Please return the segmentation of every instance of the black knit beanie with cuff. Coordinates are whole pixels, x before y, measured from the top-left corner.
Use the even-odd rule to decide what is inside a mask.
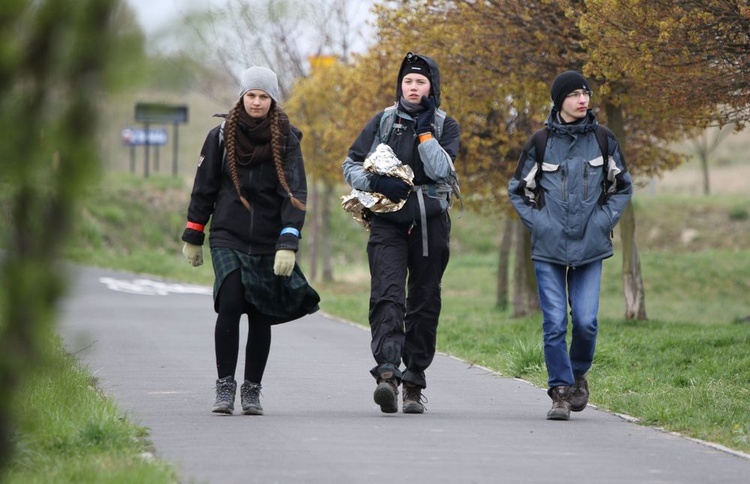
[[[580,72],[570,70],[572,71],[565,71],[557,76],[552,83],[550,90],[551,98],[556,108],[560,110],[565,99],[568,94],[576,90],[581,89],[591,91],[590,84]]]

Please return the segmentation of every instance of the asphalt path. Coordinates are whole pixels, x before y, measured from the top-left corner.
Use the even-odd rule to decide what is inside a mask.
[[[544,390],[522,381],[505,377],[441,353],[428,371],[427,411],[424,415],[382,414],[371,398],[375,384],[368,372],[373,363],[369,348],[369,333],[366,328],[317,314],[273,328],[271,353],[263,383],[264,416],[221,416],[210,413],[214,397],[213,325],[215,320],[209,287],[179,285],[146,277],[97,269],[74,268],[71,273],[71,291],[61,308],[60,331],[68,347],[98,378],[102,387],[130,419],[148,428],[158,457],[174,465],[184,482],[199,483],[589,483],[750,483],[750,456],[634,423],[625,418],[590,407],[572,415],[570,422],[548,421],[544,418],[551,403]]]

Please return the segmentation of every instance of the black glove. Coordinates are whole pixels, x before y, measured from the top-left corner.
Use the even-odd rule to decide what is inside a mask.
[[[400,178],[382,175],[373,175],[370,179],[370,184],[373,190],[386,196],[390,200],[395,203],[407,198],[410,192],[411,186]]]
[[[415,128],[417,135],[419,135],[431,132],[433,119],[435,114],[435,102],[433,97],[422,96],[420,103],[421,106],[424,107],[424,111],[418,114]]]

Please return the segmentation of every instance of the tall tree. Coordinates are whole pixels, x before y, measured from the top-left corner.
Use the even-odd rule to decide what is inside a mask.
[[[694,152],[697,156],[700,162],[703,179],[703,191],[704,195],[710,195],[710,189],[709,162],[712,155],[721,143],[731,132],[732,125],[725,125],[720,128],[707,130],[697,136],[691,141],[694,148]]]
[[[708,123],[745,123],[750,117],[750,72],[747,53],[750,49],[750,6],[746,1],[734,0],[636,0],[625,2],[610,0],[586,0],[587,11],[580,18],[581,29],[590,41],[591,69],[611,82],[627,82],[637,85],[642,98],[630,99],[628,103],[641,102],[649,105],[654,116],[666,117],[673,123],[701,127]]]
[[[2,298],[0,319],[0,467],[7,464],[13,452],[12,442],[14,397],[25,376],[37,366],[42,357],[40,343],[54,325],[56,305],[64,288],[66,277],[58,259],[62,244],[75,218],[75,204],[86,185],[98,171],[95,130],[97,123],[96,104],[105,84],[107,62],[123,51],[115,50],[118,2],[114,0],[83,0],[75,2],[41,1],[7,1],[0,12],[0,128],[3,133],[0,144],[4,156],[0,158],[3,190],[8,196],[1,241],[7,252],[0,263],[0,291]]]
[[[343,155],[342,147],[352,140],[348,137],[352,130],[346,128],[350,121],[345,115],[345,105],[341,99],[344,81],[349,68],[333,57],[317,58],[309,77],[301,79],[296,83],[287,104],[287,110],[304,134],[302,141],[306,164],[312,181],[311,185],[316,187],[316,193],[320,194],[313,203],[313,250],[310,277],[315,278],[318,272],[317,268],[318,254],[322,263],[322,279],[328,281],[333,280],[333,269],[331,249],[331,212],[335,197],[335,190],[340,184]]]

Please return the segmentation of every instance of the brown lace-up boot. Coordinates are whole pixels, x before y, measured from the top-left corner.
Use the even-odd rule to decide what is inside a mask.
[[[398,381],[394,378],[392,372],[383,372],[377,382],[377,386],[373,396],[375,403],[379,405],[383,413],[396,413],[398,410]]]
[[[570,387],[566,386],[558,386],[548,390],[548,395],[552,398],[553,402],[552,408],[547,412],[547,420],[569,420],[571,407],[570,403],[568,399]]]
[[[425,410],[425,404],[427,400],[421,392],[422,388],[416,385],[404,382],[403,387],[403,404],[402,409],[403,413],[412,414],[422,414]]]
[[[574,385],[570,389],[569,395],[570,409],[574,412],[579,412],[584,410],[588,403],[590,393],[587,380],[584,375],[580,377],[576,377]]]

